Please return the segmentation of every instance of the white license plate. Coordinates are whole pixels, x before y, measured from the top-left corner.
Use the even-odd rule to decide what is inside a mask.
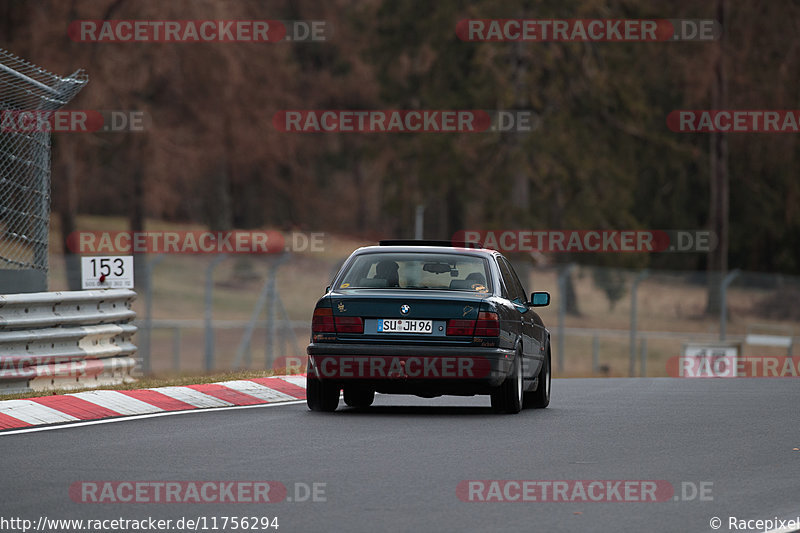
[[[432,326],[432,320],[398,319],[378,319],[377,324],[377,333],[393,333],[416,334],[431,334],[433,329]]]

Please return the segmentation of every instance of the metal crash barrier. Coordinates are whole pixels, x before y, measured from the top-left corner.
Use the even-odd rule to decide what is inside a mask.
[[[132,338],[138,329],[132,322],[136,315],[131,307],[136,295],[135,291],[124,289],[97,290],[0,295],[0,395],[52,388],[73,388],[120,383],[131,380],[139,364]]]

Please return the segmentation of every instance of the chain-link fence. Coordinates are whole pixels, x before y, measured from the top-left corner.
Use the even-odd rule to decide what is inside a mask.
[[[681,355],[687,343],[741,344],[741,354],[747,356],[787,355],[800,341],[800,277],[733,270],[723,275],[701,271],[638,270],[592,266],[555,265],[532,269],[530,280],[535,289],[552,291],[553,305],[538,310],[553,333],[555,366],[562,376],[667,376],[670,360]],[[759,338],[774,341],[772,345],[757,342]],[[720,295],[721,301],[714,300],[713,295]]]
[[[637,270],[594,266],[557,264],[541,265],[514,261],[527,289],[551,292],[552,305],[536,309],[551,332],[554,370],[558,376],[669,376],[670,361],[682,354],[686,343],[740,343],[742,356],[786,356],[800,346],[800,276],[733,271],[726,276],[701,271]],[[275,256],[232,256],[220,262],[220,256],[195,254],[151,256],[147,262],[152,279],[152,290],[140,290],[135,306],[139,329],[137,344],[150,372],[156,374],[217,372],[244,369],[280,369],[304,364],[314,305],[346,256],[356,245],[331,243],[324,253],[295,253],[283,258]],[[51,281],[55,290],[66,287],[64,260],[53,254]],[[709,304],[710,286],[721,285],[728,276],[728,283],[716,293],[725,294],[724,314]],[[782,345],[765,346],[762,340],[785,341]],[[147,286],[142,275],[136,286]]]
[[[89,80],[81,69],[67,77],[60,77],[23,60],[0,47],[0,112],[2,119],[0,126],[0,293],[47,291],[49,217],[50,203],[50,115],[71,100]]]

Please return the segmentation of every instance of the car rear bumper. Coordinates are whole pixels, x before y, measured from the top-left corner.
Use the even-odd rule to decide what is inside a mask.
[[[513,370],[514,350],[492,347],[456,346],[383,345],[336,343],[312,343],[306,348],[309,356],[308,379],[322,379],[338,382],[344,386],[357,384],[371,387],[380,392],[424,394],[480,394],[500,385]]]

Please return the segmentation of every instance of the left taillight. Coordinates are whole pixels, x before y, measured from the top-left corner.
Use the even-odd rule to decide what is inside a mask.
[[[472,336],[475,326],[475,320],[453,319],[447,320],[446,336]]]
[[[314,311],[312,321],[312,334],[323,333],[335,333],[336,331],[334,323],[332,308],[317,307]]]
[[[364,327],[362,317],[335,316],[334,320],[336,331],[339,333],[363,333]]]

